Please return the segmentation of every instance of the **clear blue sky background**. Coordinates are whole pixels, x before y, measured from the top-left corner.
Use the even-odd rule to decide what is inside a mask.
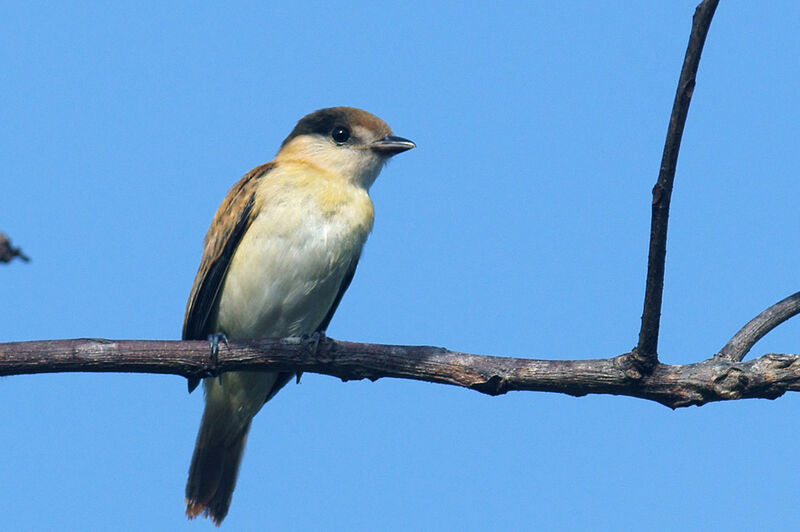
[[[224,7],[175,2],[114,4],[6,2],[0,6],[0,225],[34,260],[1,267],[0,341],[83,337],[177,339],[206,228],[229,187],[248,169],[269,160],[299,117],[321,107],[352,104],[378,114],[419,147],[392,160],[372,189],[377,219],[355,280],[328,331],[332,337],[357,341],[435,345],[477,353],[557,359],[609,357],[629,350],[636,342],[643,293],[650,202],[695,0],[648,2],[533,2],[435,5],[425,2],[228,3]],[[231,511],[223,526],[229,530],[467,530],[778,529],[797,517],[799,396],[720,403],[675,411],[635,398],[519,393],[493,398],[453,387],[398,380],[342,383],[331,377],[307,374],[263,409],[254,423]],[[770,304],[800,289],[798,233],[800,3],[723,1],[710,31],[683,143],[673,199],[660,352],[665,363],[689,363],[713,355],[741,325]],[[182,492],[202,407],[202,394],[188,395],[182,377],[131,374],[63,374],[0,379],[0,530],[209,530],[209,522],[186,522]],[[757,344],[754,353],[800,351],[800,323],[795,319]]]

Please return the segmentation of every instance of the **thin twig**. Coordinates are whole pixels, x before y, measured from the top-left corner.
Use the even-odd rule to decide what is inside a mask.
[[[670,119],[658,180],[653,189],[652,212],[648,264],[643,312],[638,344],[633,353],[634,358],[644,369],[653,368],[658,362],[657,352],[664,278],[667,232],[670,201],[677,162],[682,136],[695,83],[698,66],[708,30],[719,0],[705,0],[696,7],[689,41],[681,73]]]
[[[0,232],[0,263],[9,263],[13,258],[17,257],[27,263],[30,259],[20,250],[22,249],[12,247],[10,240],[4,233]]]
[[[766,309],[740,329],[719,352],[718,356],[733,361],[741,361],[755,344],[764,336],[773,329],[790,318],[800,313],[800,292],[797,292]]]

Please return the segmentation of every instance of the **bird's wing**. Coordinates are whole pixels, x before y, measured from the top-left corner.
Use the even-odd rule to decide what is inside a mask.
[[[317,328],[315,332],[324,334],[345,292],[353,279],[360,255],[356,255],[352,260],[343,278],[336,296],[331,306],[323,320]],[[267,395],[265,402],[268,401],[294,377],[299,384],[302,372],[295,373],[291,372],[280,372],[273,387]]]
[[[336,296],[329,310],[323,320],[317,328],[315,332],[324,334],[345,292],[349,286],[354,276],[360,255],[356,255],[352,260],[347,271],[344,276]],[[274,386],[267,396],[266,401],[268,401],[284,386],[295,376],[299,384],[303,372],[294,373],[280,372]]]
[[[255,168],[249,172],[233,186],[218,209],[205,240],[203,256],[187,304],[183,327],[182,340],[201,340],[218,331],[210,330],[210,319],[231,260],[240,240],[254,218],[255,190],[259,181],[274,167],[274,163],[268,163]]]
[[[326,331],[329,324],[345,292],[348,288],[354,276],[360,256],[360,253],[352,259],[340,285],[338,292],[330,308],[325,317],[316,330],[316,332],[324,333]]]

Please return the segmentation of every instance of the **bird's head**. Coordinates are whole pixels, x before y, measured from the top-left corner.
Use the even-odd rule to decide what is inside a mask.
[[[327,171],[341,176],[359,186],[368,189],[375,180],[385,162],[392,156],[415,147],[413,142],[404,138],[393,136],[391,129],[383,120],[363,110],[349,107],[336,107],[318,110],[302,118],[282,144],[275,161],[292,160],[310,163]]]

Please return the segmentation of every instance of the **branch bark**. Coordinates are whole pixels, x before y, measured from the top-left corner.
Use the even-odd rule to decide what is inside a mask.
[[[345,381],[391,377],[411,379],[459,386],[490,395],[498,395],[513,391],[557,392],[575,396],[591,394],[613,394],[652,400],[672,408],[700,405],[714,401],[754,398],[775,399],[787,391],[800,391],[800,355],[768,354],[749,362],[735,362],[718,357],[688,365],[658,365],[647,375],[632,380],[628,370],[628,354],[606,359],[560,361],[510,358],[462,353],[435,347],[365,344],[331,340],[322,341],[315,352],[310,351],[308,343],[296,338],[249,341],[230,341],[229,347],[221,349],[216,367],[211,366],[208,343],[204,341],[146,341],[85,339],[0,343],[0,375],[58,372],[144,372],[193,376],[208,376],[231,370],[303,371],[335,376]]]
[[[644,374],[658,363],[657,351],[662,302],[669,209],[681,140],[696,79],[696,75],[702,51],[709,28],[719,0],[705,0],[697,6],[693,19],[693,23],[669,123],[658,180],[653,189],[650,238],[645,294],[642,318],[638,344],[634,350],[632,358]]]

